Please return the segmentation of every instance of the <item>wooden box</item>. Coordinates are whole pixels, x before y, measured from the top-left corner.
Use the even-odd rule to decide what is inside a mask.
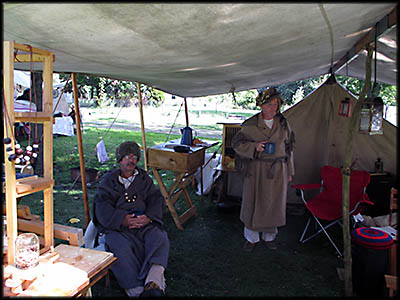
[[[148,166],[154,168],[168,170],[180,173],[193,171],[198,168],[204,164],[205,152],[205,147],[191,147],[192,151],[191,153],[179,153],[170,148],[166,147],[166,144],[160,144],[152,147],[148,149]]]
[[[235,171],[234,167],[235,153],[235,152],[232,145],[232,140],[236,133],[240,131],[241,127],[241,123],[217,123],[223,125],[222,146],[222,162],[220,166],[217,166],[219,170],[231,172]]]

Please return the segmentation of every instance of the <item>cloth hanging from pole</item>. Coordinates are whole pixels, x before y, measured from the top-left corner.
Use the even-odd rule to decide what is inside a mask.
[[[108,157],[104,142],[103,138],[96,146],[97,155],[98,161],[102,164],[110,159]]]

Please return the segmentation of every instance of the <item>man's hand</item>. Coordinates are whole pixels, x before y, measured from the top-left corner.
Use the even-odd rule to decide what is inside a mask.
[[[126,226],[130,228],[130,229],[135,228],[140,228],[146,225],[151,222],[151,219],[149,218],[145,215],[141,215],[137,216],[134,214],[129,214],[127,215],[126,215],[122,223],[123,226]]]
[[[269,140],[263,140],[265,141],[261,141],[256,144],[256,151],[261,152],[265,150],[265,143],[269,142],[267,141]]]

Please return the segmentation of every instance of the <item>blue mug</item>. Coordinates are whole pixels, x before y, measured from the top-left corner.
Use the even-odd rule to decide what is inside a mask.
[[[133,214],[131,213],[135,214],[135,216],[143,215],[144,211],[143,209],[134,209],[130,211],[130,214]]]
[[[275,143],[271,143],[269,142],[264,144],[265,146],[264,153],[269,154],[274,154],[275,152]]]

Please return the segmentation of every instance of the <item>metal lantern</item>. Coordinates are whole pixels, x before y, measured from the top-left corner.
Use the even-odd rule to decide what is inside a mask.
[[[360,129],[359,127],[360,132],[372,135],[375,134],[383,134],[382,123],[383,125],[383,101],[381,97],[367,97],[364,102],[361,109],[360,118]]]
[[[349,98],[347,97],[343,100],[341,100],[339,108],[339,115],[342,116],[347,117],[351,117],[351,103]]]

